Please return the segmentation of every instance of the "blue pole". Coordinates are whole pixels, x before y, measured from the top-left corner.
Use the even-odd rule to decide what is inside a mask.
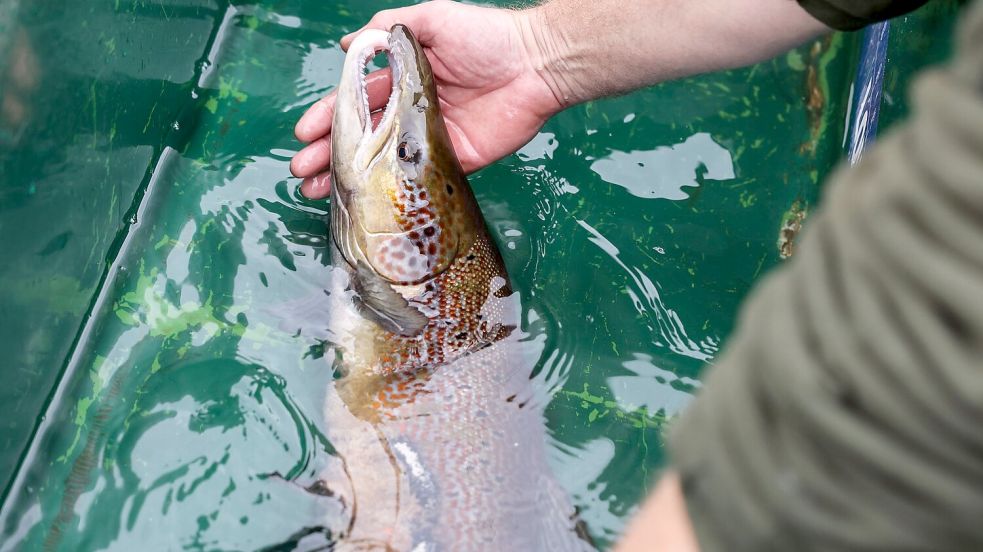
[[[873,141],[877,132],[879,112],[880,110],[890,22],[883,22],[866,27],[863,35],[860,56],[860,61],[854,83],[850,133],[849,138],[848,157],[850,164],[856,164],[861,159],[863,152]]]

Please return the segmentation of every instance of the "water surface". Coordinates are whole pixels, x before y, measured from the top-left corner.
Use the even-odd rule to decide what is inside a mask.
[[[0,393],[6,409],[0,478],[11,476],[0,517],[0,550],[131,550],[136,548],[202,550],[304,549],[327,543],[343,526],[331,505],[269,474],[308,483],[334,456],[320,416],[324,390],[331,380],[320,295],[327,283],[326,202],[303,199],[286,167],[297,148],[291,126],[306,106],[332,88],[344,59],[336,41],[392,2],[265,2],[156,1],[85,5],[0,1],[8,25],[25,38],[1,44],[5,54],[31,52],[42,92],[26,96],[27,116],[4,127],[0,211],[6,261],[0,268],[5,387]],[[853,39],[838,35],[748,69],[690,79],[573,109],[555,118],[523,150],[473,176],[471,182],[522,300],[522,331],[536,352],[529,369],[546,405],[552,464],[599,545],[611,544],[665,462],[663,439],[666,422],[686,405],[733,327],[736,308],[755,280],[780,261],[782,229],[812,211],[821,180],[841,153]]]

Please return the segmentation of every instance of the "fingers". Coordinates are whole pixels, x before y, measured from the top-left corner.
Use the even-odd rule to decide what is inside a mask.
[[[346,51],[353,40],[360,32],[366,29],[376,29],[389,31],[394,24],[400,23],[409,26],[421,43],[427,44],[433,36],[434,31],[440,27],[441,17],[447,8],[447,4],[454,4],[443,0],[435,0],[430,2],[402,8],[386,10],[376,13],[368,23],[360,29],[343,37],[340,43],[342,49]]]
[[[301,141],[306,143],[311,142],[328,134],[331,128],[333,117],[336,94],[333,92],[313,104],[301,117],[297,122],[294,130],[296,138]]]
[[[370,112],[374,111],[383,107],[387,104],[392,90],[391,68],[387,68],[375,71],[367,75],[365,79],[366,83],[366,90],[368,97],[369,108]]]
[[[322,199],[326,197],[330,194],[330,174],[326,172],[315,176],[305,178],[300,187],[301,193],[306,197],[310,199]]]
[[[311,177],[325,171],[329,167],[331,159],[331,148],[330,137],[323,137],[314,141],[305,147],[292,158],[290,164],[290,171],[294,176],[302,178]]]

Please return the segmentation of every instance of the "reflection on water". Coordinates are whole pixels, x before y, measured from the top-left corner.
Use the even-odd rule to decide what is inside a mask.
[[[659,198],[673,200],[685,199],[689,197],[683,188],[698,186],[701,178],[705,180],[729,180],[735,178],[734,167],[730,152],[715,142],[709,133],[700,132],[675,145],[659,147],[650,151],[613,152],[606,157],[593,162],[591,168],[606,181],[624,187],[633,195],[644,198]]]
[[[65,64],[63,51],[77,51],[77,68],[65,68],[66,86],[47,90],[43,101],[76,108],[3,165],[44,167],[40,175],[20,174],[0,191],[6,199],[35,197],[9,187],[35,185],[46,195],[3,204],[1,223],[15,219],[24,243],[0,273],[18,302],[15,312],[28,329],[13,328],[5,345],[17,365],[43,366],[44,373],[23,376],[43,388],[17,409],[30,420],[45,414],[0,512],[0,549],[307,549],[326,544],[344,531],[347,519],[338,501],[301,490],[341,463],[322,414],[333,356],[325,321],[330,308],[325,203],[304,200],[287,174],[294,122],[307,104],[331,89],[344,59],[336,41],[389,3],[380,0],[344,6],[312,2],[229,5],[202,0],[194,8],[159,4],[107,11],[50,13],[51,28],[70,27],[73,32],[39,56]],[[520,332],[535,403],[545,408],[551,465],[601,547],[613,542],[664,462],[662,439],[666,421],[683,408],[731,327],[736,306],[756,276],[778,259],[774,245],[781,214],[792,201],[814,197],[810,182],[789,181],[788,166],[801,161],[787,134],[807,131],[806,115],[788,112],[788,98],[801,76],[774,62],[746,71],[693,80],[570,110],[555,119],[518,153],[473,176],[472,184],[522,301]],[[19,427],[6,463],[15,463],[31,427]],[[71,369],[59,377],[60,353],[37,354],[45,348],[73,352]],[[44,411],[45,381],[58,381],[57,393]],[[47,260],[31,278],[18,267],[34,267],[38,251]],[[60,309],[58,332],[42,315]],[[761,107],[751,113],[743,100],[752,94]],[[781,137],[769,138],[778,119],[784,120]],[[110,26],[122,17],[133,25]]]
[[[623,376],[615,376],[608,378],[607,383],[620,407],[626,411],[633,411],[643,407],[652,412],[663,410],[669,417],[678,414],[687,403],[695,389],[699,387],[699,382],[691,378],[679,376],[670,371],[659,368],[653,364],[652,356],[641,353],[634,353],[634,359],[626,361],[621,365],[633,375]]]

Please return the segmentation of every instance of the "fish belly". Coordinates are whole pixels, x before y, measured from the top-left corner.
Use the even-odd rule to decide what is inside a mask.
[[[438,368],[410,399],[391,409],[376,422],[359,421],[352,416],[336,393],[330,396],[326,408],[329,437],[344,462],[353,518],[347,539],[354,549],[382,549],[415,551],[558,550],[592,550],[577,534],[575,510],[553,475],[547,461],[546,435],[542,408],[534,404],[528,366],[511,358],[514,344],[505,340]]]

